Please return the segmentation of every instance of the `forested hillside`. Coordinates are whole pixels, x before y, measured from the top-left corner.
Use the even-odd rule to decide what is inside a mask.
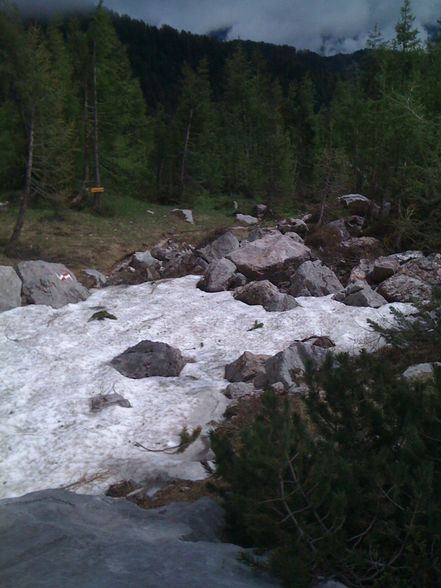
[[[147,201],[191,205],[216,203],[224,195],[266,202],[275,210],[324,204],[340,193],[361,192],[392,211],[389,225],[378,228],[386,233],[392,246],[439,246],[440,143],[441,39],[423,46],[414,27],[410,3],[405,0],[393,42],[384,43],[379,30],[372,32],[366,53],[324,59],[312,53],[258,43],[236,41],[228,43],[163,27],[159,29],[108,12],[100,5],[92,15],[47,23],[26,22],[11,8],[3,8],[0,17],[0,186],[7,199],[22,203],[11,245],[18,241],[26,207],[46,200],[57,210],[66,204],[101,209],[101,194],[90,195],[89,188],[101,186],[122,198],[128,195]]]

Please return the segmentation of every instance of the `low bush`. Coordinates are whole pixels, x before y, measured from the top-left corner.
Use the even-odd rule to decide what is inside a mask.
[[[393,367],[381,358],[362,353],[357,359],[344,355],[328,360],[321,371],[308,373],[309,395],[303,399],[304,411],[294,411],[289,400],[265,392],[262,414],[243,431],[239,445],[232,446],[229,437],[214,433],[212,439],[219,474],[230,484],[230,492],[225,496],[231,537],[242,544],[271,550],[271,567],[289,588],[313,587],[319,578],[334,578],[351,587],[402,588],[406,587],[433,588],[441,585],[441,468],[441,372],[437,371],[433,383],[410,383],[397,378]]]

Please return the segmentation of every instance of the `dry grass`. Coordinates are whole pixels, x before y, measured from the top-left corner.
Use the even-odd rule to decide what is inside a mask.
[[[210,232],[233,224],[233,217],[217,211],[194,211],[196,225],[191,225],[171,214],[172,207],[153,205],[125,198],[124,208],[114,210],[113,216],[95,216],[89,212],[66,210],[62,221],[52,219],[50,211],[42,209],[29,210],[27,216],[19,248],[15,257],[7,257],[2,249],[12,231],[15,220],[16,211],[2,212],[0,216],[0,265],[12,265],[21,259],[43,259],[47,261],[64,263],[75,272],[85,268],[95,268],[105,273],[130,252],[138,250],[145,250],[163,238],[170,237],[188,241],[193,244],[201,241]],[[148,210],[155,212],[150,214]]]

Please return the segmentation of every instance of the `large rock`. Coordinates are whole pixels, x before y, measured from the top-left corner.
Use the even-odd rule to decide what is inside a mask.
[[[368,274],[368,279],[371,283],[378,284],[391,277],[399,271],[400,265],[399,261],[393,256],[389,256],[385,257],[381,257],[377,259],[373,262],[372,270]]]
[[[249,225],[249,226],[258,224],[258,218],[254,217],[250,215],[246,215],[239,213],[237,214],[236,215],[236,220],[240,223],[245,225]]]
[[[15,270],[9,266],[0,266],[0,312],[12,309],[21,306],[21,297],[22,283]]]
[[[56,263],[51,263],[40,261],[30,261],[20,262],[17,266],[17,272],[23,283],[22,293],[28,303],[35,304],[47,305],[55,308],[59,308],[70,303],[75,303],[85,300],[89,297],[89,291],[81,284],[77,280],[74,274],[63,265]]]
[[[441,363],[436,362],[434,363],[426,363],[418,364],[411,366],[405,370],[402,375],[402,378],[408,381],[417,382],[425,382],[433,379],[434,375],[434,365],[439,369],[441,367]]]
[[[218,292],[227,290],[232,282],[234,281],[237,269],[235,265],[229,259],[224,258],[211,262],[206,270],[204,275],[198,284],[198,288],[207,292]]]
[[[287,279],[290,273],[305,261],[311,258],[311,250],[302,243],[297,243],[289,237],[284,235],[268,234],[234,251],[227,256],[237,267],[240,272],[250,279],[261,280],[268,279],[275,282]]]
[[[145,340],[132,347],[129,348],[111,361],[111,365],[123,375],[133,379],[139,379],[154,376],[174,377],[179,375],[186,363],[179,350],[164,343]]]
[[[142,273],[144,278],[147,280],[158,280],[161,276],[161,263],[158,259],[154,258],[148,250],[141,252],[135,252],[132,257],[130,264],[134,269]]]
[[[2,588],[208,588],[275,588],[280,586],[279,582],[239,560],[244,549],[234,545],[222,543],[221,538],[224,527],[224,514],[221,507],[206,497],[192,503],[176,503],[152,510],[143,510],[124,499],[73,494],[64,490],[46,490],[0,502],[0,571]]]
[[[373,237],[353,237],[341,243],[341,249],[346,255],[352,257],[356,260],[359,260],[363,258],[373,259],[382,254],[382,245],[380,241]]]
[[[336,295],[333,299],[340,301],[347,306],[379,308],[387,303],[387,300],[382,296],[371,288],[368,284],[362,283],[355,283],[349,285],[344,292]]]
[[[432,286],[441,286],[441,254],[432,254],[427,257],[424,257],[411,260],[403,264],[400,269],[399,274],[418,279]]]
[[[300,266],[292,276],[289,292],[292,296],[315,296],[320,297],[338,292],[343,289],[343,286],[333,271],[323,264],[319,259],[315,261],[307,261]]]
[[[279,231],[283,234],[289,233],[289,232],[297,234],[304,238],[309,230],[309,229],[305,221],[301,219],[289,218],[290,219],[285,219],[278,222],[277,227]]]
[[[358,194],[348,194],[350,195],[345,195],[338,198],[339,203],[346,208],[357,214],[358,213],[364,214],[369,212],[372,205],[372,201],[368,198],[362,195]]]
[[[326,226],[335,230],[339,232],[342,240],[346,240],[352,237],[359,237],[366,224],[366,219],[363,217],[358,215],[354,215],[349,217],[339,219],[329,222]]]
[[[215,260],[221,259],[233,251],[239,248],[239,241],[231,231],[227,231],[207,244],[205,247],[200,248],[197,252],[209,263]]]
[[[319,369],[324,362],[329,351],[310,343],[299,342],[295,342],[284,350],[267,360],[265,365],[267,382],[269,384],[282,383],[285,389],[288,390],[297,384],[296,380],[304,374],[307,364],[309,364],[315,369]]]
[[[411,303],[427,301],[431,299],[432,287],[427,283],[417,278],[414,278],[404,274],[397,274],[382,282],[376,291],[389,302],[407,302]]]
[[[271,357],[268,355],[258,355],[248,352],[244,352],[238,359],[225,366],[225,378],[230,382],[251,382],[258,388],[262,382],[262,377],[265,373],[265,363]]]
[[[173,209],[172,212],[176,216],[182,220],[190,224],[194,224],[194,222],[193,213],[191,209]]]
[[[269,312],[281,312],[293,309],[299,306],[295,299],[291,296],[286,294],[282,294],[275,285],[266,279],[261,281],[254,281],[249,283],[242,287],[236,289],[233,295],[235,299],[250,305],[260,305]]]
[[[230,383],[223,392],[226,397],[234,401],[238,400],[245,397],[254,396],[260,392],[256,389],[253,383],[249,382],[237,382],[233,383]]]

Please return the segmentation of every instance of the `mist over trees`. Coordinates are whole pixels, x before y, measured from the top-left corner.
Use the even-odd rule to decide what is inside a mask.
[[[391,246],[439,246],[440,152],[441,38],[423,46],[414,27],[410,2],[404,1],[393,42],[384,44],[379,29],[372,31],[366,52],[326,60],[308,52],[250,42],[224,43],[163,27],[159,30],[129,18],[114,16],[101,5],[90,15],[42,24],[25,21],[12,6],[2,3],[0,21],[0,179],[3,191],[13,195],[21,208],[11,244],[17,243],[27,206],[43,200],[50,203],[58,214],[61,205],[101,208],[100,195],[91,196],[90,188],[103,186],[123,198],[128,195],[148,201],[188,205],[215,203],[221,194],[268,202],[274,210],[305,208],[344,192],[362,192],[382,206],[392,206],[392,226],[387,228]],[[188,64],[175,57],[184,48]]]

